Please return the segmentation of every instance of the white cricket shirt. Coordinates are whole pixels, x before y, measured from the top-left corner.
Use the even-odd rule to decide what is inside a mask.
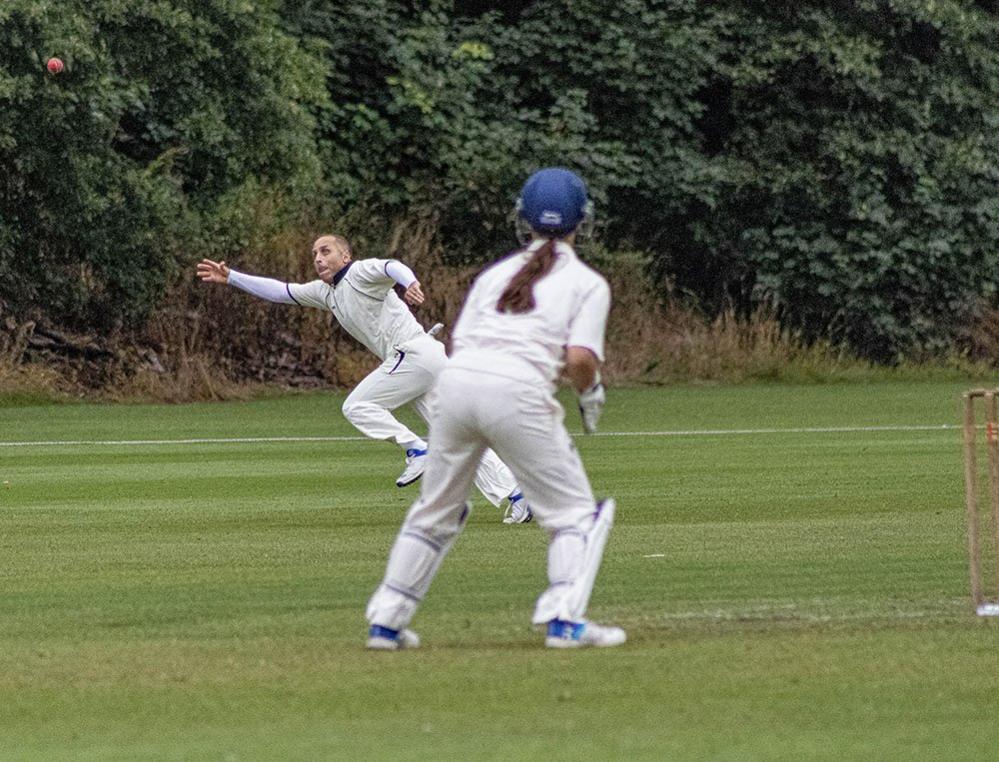
[[[534,284],[535,310],[519,314],[498,312],[496,305],[508,283],[544,241],[535,239],[527,249],[504,258],[480,274],[472,286],[452,334],[452,356],[448,366],[488,372],[521,380],[536,379],[554,386],[564,367],[566,346],[578,346],[588,348],[600,361],[604,361],[604,336],[610,304],[610,289],[604,277],[581,261],[570,245],[563,242],[555,244],[558,256],[551,272]]]
[[[365,259],[351,262],[334,276],[333,285],[317,280],[302,284],[287,284],[287,293],[298,305],[329,309],[343,328],[352,336],[382,360],[391,355],[394,348],[426,333],[409,309],[393,290],[396,282],[389,273],[390,266],[396,260],[378,259]]]

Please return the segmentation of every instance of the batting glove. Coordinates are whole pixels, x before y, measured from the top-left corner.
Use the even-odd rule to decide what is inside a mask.
[[[605,400],[605,390],[598,375],[593,386],[588,390],[578,395],[578,405],[581,415],[584,432],[590,434],[595,433]]]

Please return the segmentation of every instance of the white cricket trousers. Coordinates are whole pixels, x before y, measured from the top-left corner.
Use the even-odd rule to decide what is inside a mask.
[[[564,410],[544,385],[453,367],[442,372],[435,392],[446,401],[431,422],[430,435],[433,442],[419,497],[408,512],[389,557],[385,577],[368,604],[367,617],[370,623],[398,630],[408,625],[445,555],[464,526],[468,511],[467,500],[480,454],[490,445],[517,478],[539,524],[549,533],[548,564],[549,588],[539,597],[532,621],[538,625],[554,619],[582,621],[593,580],[582,594],[574,593],[574,582],[585,575],[587,532],[595,521],[595,501],[584,468],[564,424]]]
[[[429,423],[432,417],[433,405],[432,389],[447,360],[444,344],[425,334],[400,346],[377,368],[362,380],[348,396],[342,406],[343,415],[364,435],[377,440],[392,440],[401,445],[422,439],[392,415],[391,411],[411,402],[419,415]],[[497,506],[515,490],[517,484],[511,472],[492,451],[486,451],[483,455],[475,476],[475,485],[492,504]]]

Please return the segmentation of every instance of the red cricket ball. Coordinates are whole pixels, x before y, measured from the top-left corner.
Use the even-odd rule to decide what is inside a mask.
[[[56,57],[52,57],[47,62],[46,67],[51,74],[57,74],[63,71],[64,67],[64,64],[62,60]]]

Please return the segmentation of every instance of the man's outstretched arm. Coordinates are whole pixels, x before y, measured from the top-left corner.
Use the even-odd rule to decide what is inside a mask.
[[[289,304],[297,304],[296,300],[292,297],[287,283],[273,279],[250,275],[231,269],[224,261],[220,262],[204,259],[197,266],[197,272],[202,281],[232,285],[253,295],[271,302]]]

